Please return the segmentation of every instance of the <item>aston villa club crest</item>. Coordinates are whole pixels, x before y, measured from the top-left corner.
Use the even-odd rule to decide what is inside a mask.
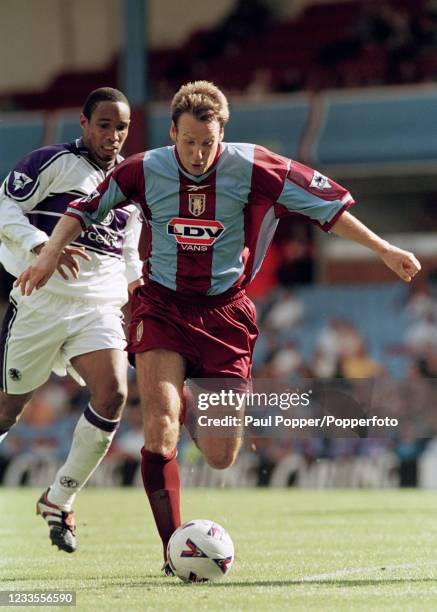
[[[196,193],[194,194],[189,194],[189,202],[188,207],[191,214],[197,217],[204,213],[206,206],[206,194],[201,194]]]

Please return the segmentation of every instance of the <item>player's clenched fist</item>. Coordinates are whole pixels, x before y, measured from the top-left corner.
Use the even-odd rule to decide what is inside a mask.
[[[382,254],[381,257],[385,264],[397,274],[400,278],[406,282],[410,282],[421,269],[421,265],[413,253],[403,250],[391,244],[386,253]]]

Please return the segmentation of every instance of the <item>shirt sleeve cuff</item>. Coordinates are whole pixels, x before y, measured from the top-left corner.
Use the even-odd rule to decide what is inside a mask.
[[[331,220],[322,225],[321,224],[321,228],[326,232],[329,232],[331,229],[335,224],[341,215],[349,208],[355,204],[355,201],[351,196],[349,200],[349,198],[344,201],[344,203],[342,207],[335,215]]]
[[[67,216],[71,217],[79,221],[81,225],[83,231],[87,231],[87,225],[85,221],[81,215],[74,212],[71,211],[73,210],[68,209],[64,214]]]
[[[49,236],[43,231],[38,230],[34,233],[32,235],[25,238],[22,243],[24,249],[31,252],[33,248],[49,240]]]
[[[134,281],[142,278],[142,263],[138,264],[139,265],[126,264],[126,276],[128,284]]]

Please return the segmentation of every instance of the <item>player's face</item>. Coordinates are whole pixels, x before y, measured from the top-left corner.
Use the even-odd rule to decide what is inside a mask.
[[[219,145],[223,138],[223,129],[217,120],[213,120],[208,122],[198,120],[190,113],[186,112],[179,117],[177,127],[173,122],[170,131],[170,136],[175,143],[178,155],[185,169],[191,174],[195,176],[199,176],[206,172],[214,162]]]
[[[88,149],[91,157],[101,168],[107,170],[114,166],[117,157],[127,137],[130,121],[130,109],[124,102],[118,102],[102,101],[96,105],[89,120],[81,113],[80,122],[83,132],[83,140],[85,145]]]

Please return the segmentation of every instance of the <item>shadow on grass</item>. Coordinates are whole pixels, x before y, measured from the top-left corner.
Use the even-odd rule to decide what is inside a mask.
[[[437,579],[431,578],[420,578],[374,579],[358,579],[352,580],[337,579],[294,580],[282,580],[230,581],[203,583],[186,583],[179,580],[163,579],[159,580],[153,580],[142,582],[128,583],[130,584],[114,582],[110,584],[115,587],[125,587],[127,586],[137,588],[151,587],[188,588],[214,588],[219,589],[234,588],[273,587],[281,588],[286,587],[312,585],[340,587],[360,587],[393,585],[421,583],[432,583],[437,584]]]
[[[428,583],[437,584],[437,578],[426,578],[358,579],[350,580],[329,578],[331,579],[280,580],[232,581],[201,583],[186,583],[176,579],[163,577],[157,579],[156,575],[144,575],[141,580],[131,581],[127,580],[123,581],[108,579],[104,579],[100,576],[88,577],[86,581],[81,578],[80,582],[81,586],[75,586],[74,583],[67,586],[63,584],[58,586],[59,591],[67,589],[81,591],[106,589],[110,587],[117,588],[151,588],[155,587],[164,588],[210,588],[219,589],[264,587],[281,588],[286,587],[312,585],[339,587],[361,587]],[[2,578],[2,582],[21,583],[20,588],[28,588],[28,583],[41,582],[41,578],[27,579],[6,576]],[[49,588],[46,583],[44,588]]]

